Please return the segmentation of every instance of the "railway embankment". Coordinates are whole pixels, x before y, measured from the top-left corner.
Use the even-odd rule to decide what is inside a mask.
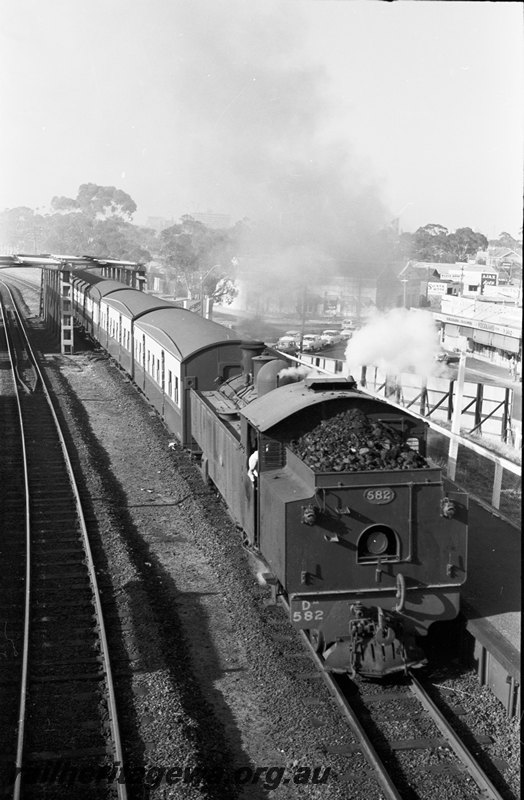
[[[203,484],[197,466],[171,440],[159,418],[111,360],[101,354],[85,354],[73,357],[53,356],[54,377],[77,444],[81,465],[101,518],[101,541],[121,625],[128,631],[132,668],[133,703],[138,735],[150,765],[195,764],[212,775],[243,776],[264,766],[284,768],[292,783],[279,787],[281,797],[324,795],[320,786],[293,784],[296,769],[329,769],[329,797],[370,797],[377,792],[367,770],[362,771],[361,756],[347,754],[348,733],[320,685],[281,609],[267,605],[269,591],[255,579],[261,565],[253,562],[241,546],[241,537],[215,491]],[[516,724],[507,719],[502,705],[484,687],[475,685],[460,669],[458,697],[465,684],[478,695],[478,709],[490,708],[492,749],[508,787],[517,786]],[[213,791],[235,790],[241,797],[267,797],[268,785],[259,781],[246,786],[219,784]],[[453,688],[455,677],[445,682],[447,692]],[[441,798],[452,797],[447,788]]]

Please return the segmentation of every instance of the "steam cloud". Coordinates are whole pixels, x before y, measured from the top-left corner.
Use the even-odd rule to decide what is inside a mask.
[[[422,376],[437,374],[440,368],[434,357],[440,349],[438,336],[432,316],[425,311],[396,308],[388,312],[375,314],[366,325],[355,333],[348,343],[345,355],[348,373],[357,375],[361,367],[374,365],[387,375],[397,375],[410,369]]]
[[[195,0],[190,4],[176,3],[180,34],[173,46],[177,48],[180,64],[176,97],[184,110],[183,126],[192,131],[192,152],[180,152],[179,170],[189,167],[197,204],[204,198],[218,210],[232,211],[238,219],[247,217],[260,223],[257,252],[267,253],[300,246],[346,258],[364,250],[369,238],[384,222],[384,210],[375,186],[357,165],[348,143],[349,130],[329,139],[325,131],[332,130],[333,108],[329,100],[329,83],[322,67],[306,62],[300,46],[305,30],[299,2],[269,0],[263,4],[234,0],[224,3]]]
[[[279,381],[286,378],[290,378],[293,380],[301,380],[305,378],[314,371],[312,368],[304,366],[297,367],[290,367],[282,370],[278,373],[278,377]]]

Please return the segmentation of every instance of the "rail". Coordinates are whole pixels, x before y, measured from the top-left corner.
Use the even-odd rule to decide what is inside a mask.
[[[485,772],[475,755],[471,752],[427,692],[422,683],[417,680],[412,671],[408,672],[409,681],[408,690],[418,701],[443,738],[440,742],[408,739],[397,741],[384,736],[393,751],[399,743],[404,750],[422,748],[432,750],[443,742],[449,744],[459,762],[476,785],[479,791],[479,795],[487,800],[503,800],[503,796]],[[316,668],[319,672],[327,688],[349,725],[358,742],[358,746],[372,768],[387,800],[402,800],[404,794],[399,784],[398,779],[394,779],[368,734],[364,719],[332,673],[326,671],[322,658],[317,652],[314,644],[305,631],[299,631],[302,641]],[[383,687],[383,693],[376,694],[373,699],[388,703],[388,685]],[[284,595],[277,595],[281,605],[289,614],[289,606]],[[401,695],[395,693],[396,700]]]
[[[24,339],[26,349],[35,368],[51,415],[69,477],[78,516],[96,616],[101,655],[104,669],[106,689],[109,711],[109,723],[114,751],[115,763],[123,764],[123,750],[117,715],[115,690],[109,656],[109,650],[95,568],[80,496],[64,436],[42,373],[29,341],[23,320],[10,289],[5,282],[0,282],[9,293],[19,327]],[[15,781],[13,789],[13,800],[18,800],[22,795],[22,778],[27,710],[29,655],[31,588],[31,550],[30,543],[32,522],[29,507],[29,487],[28,462],[25,441],[24,416],[19,392],[14,379],[22,439],[25,485],[26,566],[25,607],[21,683],[15,767]],[[7,321],[1,304],[9,356],[14,376],[15,372],[15,358],[7,333]],[[125,784],[118,783],[117,792],[119,800],[127,800],[127,792]]]

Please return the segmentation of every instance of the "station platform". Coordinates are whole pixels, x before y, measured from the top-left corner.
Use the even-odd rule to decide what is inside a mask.
[[[462,612],[466,620],[466,629],[475,641],[474,655],[481,683],[488,685],[505,706],[510,715],[517,714],[520,704],[521,612],[521,532],[517,526],[493,514],[470,498],[468,553],[468,577],[462,591]]]

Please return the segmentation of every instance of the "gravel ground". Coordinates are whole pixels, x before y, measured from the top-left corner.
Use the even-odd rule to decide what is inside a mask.
[[[268,605],[269,589],[256,581],[261,565],[241,547],[241,537],[216,492],[205,486],[190,456],[177,446],[170,448],[171,438],[158,417],[111,360],[96,352],[71,356],[48,356],[47,360],[65,417],[70,420],[82,479],[87,484],[105,564],[99,555],[102,586],[115,599],[115,612],[122,641],[122,662],[130,658],[133,672],[126,670],[119,694],[125,721],[134,734],[126,740],[127,760],[139,768],[200,768],[204,777],[199,787],[160,785],[152,794],[161,797],[212,797],[268,797],[278,788],[278,797],[377,797],[381,796],[360,755],[345,756],[329,751],[354,741],[335,710],[326,689],[313,672],[298,635],[290,627],[282,608]],[[318,767],[325,782],[312,784],[313,770]],[[252,783],[256,768],[261,770],[258,782]]]
[[[97,556],[117,679],[117,699],[123,716],[125,756],[136,774],[131,797],[244,798],[381,798],[380,792],[362,756],[350,750],[354,740],[339,717],[322,682],[314,674],[300,642],[281,609],[267,604],[269,593],[255,578],[260,566],[241,548],[241,537],[216,492],[204,485],[193,461],[177,446],[170,448],[171,438],[156,414],[111,360],[99,352],[86,352],[73,356],[47,355],[47,361],[77,452],[76,466],[88,488],[94,547]],[[443,673],[444,694],[467,692],[468,722],[487,727],[495,745],[491,757],[500,759],[506,781],[518,797],[518,722],[508,722],[498,701],[469,674],[459,671],[453,678]],[[201,769],[202,779],[195,787],[184,783],[166,784],[166,776],[175,782],[182,769]],[[434,797],[458,799],[455,785],[443,779]],[[317,785],[311,780],[317,767]]]
[[[205,486],[188,454],[175,446],[159,418],[111,360],[100,354],[87,353],[73,357],[55,356],[50,360],[67,413],[72,417],[83,476],[88,481],[106,557],[111,590],[116,596],[127,655],[134,661],[131,686],[136,745],[128,744],[129,758],[144,767],[198,766],[205,776],[202,788],[184,787],[188,797],[267,797],[276,792],[280,766],[292,780],[299,767],[331,769],[325,785],[278,785],[278,797],[376,797],[380,796],[361,755],[336,756],[329,750],[353,742],[320,681],[314,678],[301,644],[281,609],[267,605],[268,590],[255,579],[261,565],[240,547],[241,538],[217,493]],[[518,738],[516,726],[506,720],[501,704],[469,674],[458,671],[444,685],[469,699],[467,722],[478,732],[488,732],[493,740],[489,755],[499,763],[507,784],[518,797]],[[457,785],[434,775],[431,782],[433,797],[457,797]],[[254,775],[255,768],[274,767],[269,780],[243,786],[234,782]],[[180,787],[161,786],[153,793],[160,797],[179,797]]]

